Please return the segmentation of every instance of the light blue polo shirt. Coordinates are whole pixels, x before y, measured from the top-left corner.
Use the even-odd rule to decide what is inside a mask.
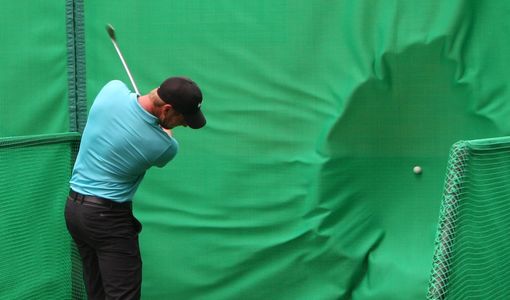
[[[70,187],[78,193],[110,199],[119,202],[131,201],[147,169],[154,165],[162,167],[175,157],[178,149],[178,142],[159,127],[157,118],[149,113],[138,103],[136,94],[131,92],[123,82],[115,80],[105,85],[96,98],[90,110],[70,182]]]

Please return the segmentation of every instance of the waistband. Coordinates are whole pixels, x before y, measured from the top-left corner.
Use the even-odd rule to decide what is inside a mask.
[[[81,204],[85,203],[89,203],[101,206],[110,208],[114,208],[131,209],[132,207],[132,203],[131,201],[127,202],[116,202],[112,200],[99,197],[84,195],[76,192],[72,190],[70,190],[68,198],[68,200],[72,200],[74,202]]]

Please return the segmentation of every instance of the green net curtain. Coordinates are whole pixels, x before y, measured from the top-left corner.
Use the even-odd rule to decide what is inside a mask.
[[[219,299],[425,299],[449,146],[459,139],[506,135],[509,128],[504,116],[508,109],[503,69],[507,53],[504,41],[508,5],[473,1],[291,1],[225,1],[204,1],[133,3],[92,1],[86,7],[87,55],[88,93],[93,96],[104,82],[114,77],[129,82],[104,32],[104,23],[114,23],[122,49],[141,90],[147,92],[168,75],[189,75],[205,88],[204,110],[209,118],[208,127],[201,131],[175,130],[181,145],[181,153],[167,169],[149,171],[136,199],[135,212],[145,225],[141,240],[144,257],[144,295],[149,298]],[[420,177],[411,172],[414,165],[421,165],[424,171]],[[488,45],[496,38],[498,49]]]
[[[73,158],[79,139],[79,134],[60,134],[29,136],[21,138],[0,139],[0,201],[0,251],[1,255],[0,266],[0,299],[80,299],[84,294],[81,272],[81,263],[68,235],[63,217],[63,202],[69,190],[67,185]]]
[[[0,63],[0,169],[0,299],[80,299],[84,297],[84,292],[79,259],[65,228],[63,211],[70,173],[80,136],[74,132],[80,130],[86,110],[84,85],[77,75],[84,58],[79,45],[84,41],[76,32],[80,21],[80,1],[3,1],[0,11],[0,36],[2,41]]]
[[[68,100],[68,87],[66,33],[66,1],[23,1],[3,1],[0,10],[0,35],[2,42],[0,53],[0,86],[2,90],[0,94],[0,137],[54,133],[68,132],[69,117]]]

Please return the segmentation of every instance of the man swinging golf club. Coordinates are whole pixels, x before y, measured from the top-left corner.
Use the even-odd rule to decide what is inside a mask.
[[[82,259],[85,284],[89,299],[139,299],[141,294],[142,265],[138,240],[141,225],[132,213],[132,199],[147,169],[152,166],[163,167],[177,154],[178,144],[169,131],[179,125],[196,129],[203,127],[206,121],[201,109],[202,94],[198,86],[190,79],[183,77],[172,77],[163,81],[161,85],[146,95],[131,92],[123,82],[116,80],[110,82],[104,86],[97,96],[90,110],[70,182],[70,190],[65,209],[65,216],[67,228],[76,244]]]

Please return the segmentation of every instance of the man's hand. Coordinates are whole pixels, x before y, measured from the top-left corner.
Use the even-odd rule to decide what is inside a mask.
[[[165,131],[171,138],[173,136],[172,131],[170,129],[166,129],[160,126],[163,131]]]

